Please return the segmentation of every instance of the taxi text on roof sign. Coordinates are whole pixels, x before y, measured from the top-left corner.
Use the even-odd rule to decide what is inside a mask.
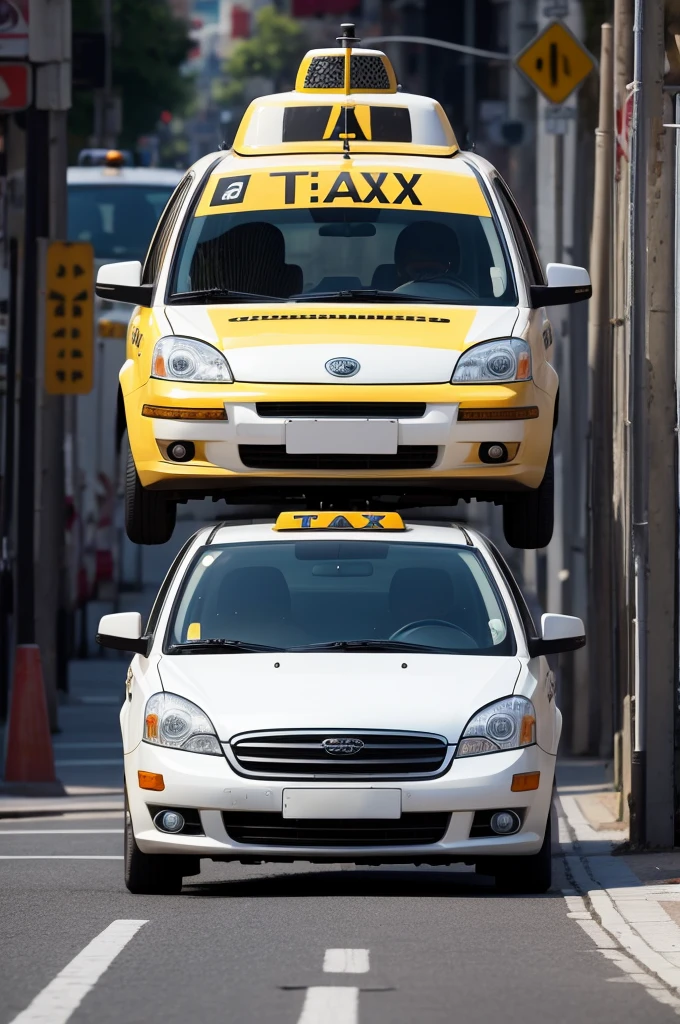
[[[595,67],[595,60],[589,52],[562,21],[553,21],[537,36],[528,45],[517,57],[515,61],[516,66],[548,101],[554,104],[562,104]]]
[[[372,513],[368,512],[346,512],[320,511],[318,512],[284,512],[279,515],[275,524],[274,529],[278,531],[299,530],[349,530],[353,531],[372,530],[402,531],[406,528],[401,517],[397,512]]]
[[[280,169],[225,176],[217,174],[211,177],[196,210],[196,217],[217,213],[292,208],[312,208],[312,204],[326,208],[368,206],[381,207],[422,208],[428,211],[465,214],[482,217],[490,217],[489,208],[477,179],[463,170],[454,174],[427,170],[423,172],[399,171],[377,167],[366,170],[332,170]]]
[[[94,252],[91,244],[84,242],[71,243],[56,241],[48,244],[46,262],[45,285],[46,306],[45,312],[45,388],[48,394],[76,395],[90,393],[93,383],[94,334]]]

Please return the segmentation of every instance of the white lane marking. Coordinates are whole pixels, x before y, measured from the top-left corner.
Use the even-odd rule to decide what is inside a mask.
[[[369,969],[369,949],[338,948],[336,949],[326,949],[324,958],[323,967],[324,972],[333,973],[367,973]]]
[[[121,751],[121,757],[114,759],[55,759],[55,767],[85,767],[108,766],[117,766],[121,764],[122,760],[122,748]]]
[[[357,1024],[358,1018],[358,1001],[359,989],[351,987],[330,987],[308,987],[305,1000],[298,1024]]]
[[[47,860],[51,859],[62,860],[122,860],[124,855],[0,855],[0,860]]]
[[[7,830],[0,828],[0,836],[5,835],[71,835],[94,834],[114,834],[118,835],[123,832],[123,828],[115,829],[59,829]]]
[[[35,998],[26,1009],[13,1019],[9,1024],[65,1024],[113,961],[146,921],[120,919],[113,922],[89,943]]]

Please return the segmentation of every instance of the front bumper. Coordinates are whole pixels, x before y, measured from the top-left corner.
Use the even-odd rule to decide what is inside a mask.
[[[126,786],[136,841],[144,853],[190,854],[210,858],[239,860],[374,861],[472,861],[482,857],[537,853],[541,846],[551,803],[555,758],[537,746],[478,757],[455,759],[444,776],[428,780],[334,783],[309,780],[278,782],[242,778],[234,772],[225,758],[187,753],[142,743],[125,757]],[[272,846],[237,843],[228,836],[221,813],[228,810],[281,813],[283,805],[283,789],[326,789],[399,788],[402,794],[402,813],[450,812],[450,822],[441,841],[422,845],[329,846]],[[519,832],[508,837],[469,838],[475,810],[524,809],[523,825]],[[148,807],[198,808],[205,836],[170,835],[156,830]],[[511,792],[513,774],[534,771],[541,771],[539,789],[528,793]],[[139,789],[137,771],[162,773],[166,785],[163,793]]]
[[[508,385],[343,386],[339,385],[301,386],[279,385],[180,385],[151,378],[147,384],[126,396],[126,415],[133,454],[142,484],[147,487],[182,490],[226,490],[245,483],[257,486],[258,480],[317,481],[332,480],[403,481],[439,483],[460,491],[517,490],[538,487],[543,477],[553,432],[554,398],[531,381]],[[257,402],[425,403],[424,416],[398,418],[398,446],[408,449],[425,446],[433,449],[432,458],[424,468],[409,468],[395,464],[395,468],[299,468],[273,458],[271,465],[251,467],[241,446],[263,450],[285,449],[287,416],[259,416]],[[144,404],[173,408],[225,408],[228,419],[214,422],[153,418],[141,415]],[[530,406],[539,408],[537,419],[460,422],[460,408],[508,410]],[[498,466],[482,462],[478,447],[487,441],[507,444],[511,460]],[[197,451],[193,461],[173,464],[163,453],[171,441],[192,441]],[[340,434],[344,420],[335,416]]]

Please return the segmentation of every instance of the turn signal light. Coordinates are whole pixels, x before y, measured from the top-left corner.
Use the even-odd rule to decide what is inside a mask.
[[[225,408],[182,408],[157,406],[145,404],[142,410],[142,415],[148,417],[178,420],[228,420],[227,414]]]
[[[519,741],[519,746],[524,746],[532,744],[535,740],[535,717],[529,714],[523,716],[520,728]]]
[[[458,422],[465,421],[488,421],[511,420],[522,420],[538,418],[539,412],[538,407],[534,407],[504,408],[460,408],[458,414]]]
[[[163,775],[144,771],[138,771],[139,787],[146,790],[163,791],[165,787]]]
[[[518,774],[513,775],[511,787],[511,792],[525,792],[539,789],[540,775],[540,771]]]
[[[146,717],[145,721],[146,725],[145,738],[150,739],[158,739],[158,715],[154,713],[150,713]]]

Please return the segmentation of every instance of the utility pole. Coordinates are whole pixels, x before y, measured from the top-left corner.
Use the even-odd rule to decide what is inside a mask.
[[[631,839],[636,845],[673,846],[674,835],[674,696],[676,672],[675,629],[677,603],[675,561],[668,558],[668,551],[677,551],[677,494],[674,445],[667,443],[676,431],[674,326],[672,261],[665,255],[672,250],[673,136],[663,125],[672,119],[671,100],[665,92],[664,6],[661,0],[636,0],[634,34],[633,130],[632,134],[629,310],[631,337],[629,393],[632,427],[631,450],[632,508],[631,527],[634,574],[634,745],[632,762]]]
[[[71,35],[70,0],[32,0],[28,55],[33,67],[34,100],[26,112],[25,215],[19,304],[21,308],[18,365],[19,394],[13,540],[16,588],[15,641],[18,648],[37,644],[41,648],[45,687],[52,728],[56,727],[56,706],[58,619],[62,590],[64,536],[63,461],[63,399],[46,395],[43,385],[44,340],[42,277],[42,260],[47,240],[65,229],[66,111],[70,105],[70,57]]]
[[[611,25],[603,24],[601,30],[600,81],[598,126],[595,133],[595,171],[593,217],[590,256],[590,273],[594,294],[589,304],[588,345],[590,452],[589,468],[588,567],[589,676],[599,696],[600,718],[599,749],[606,756],[614,732],[612,682],[612,557],[612,361],[611,357],[610,288],[613,165],[614,159],[613,53],[613,31]]]
[[[630,491],[628,380],[630,364],[630,330],[628,288],[629,284],[628,227],[630,208],[630,161],[629,130],[632,96],[629,88],[633,75],[633,0],[614,0],[614,101],[617,123],[614,187],[614,234],[612,268],[612,361],[613,377],[612,400],[612,539],[614,555],[612,583],[614,610],[611,652],[616,720],[615,728],[620,732],[622,807],[623,818],[628,819],[631,787],[632,735],[632,591],[631,582],[632,576],[629,509]]]

